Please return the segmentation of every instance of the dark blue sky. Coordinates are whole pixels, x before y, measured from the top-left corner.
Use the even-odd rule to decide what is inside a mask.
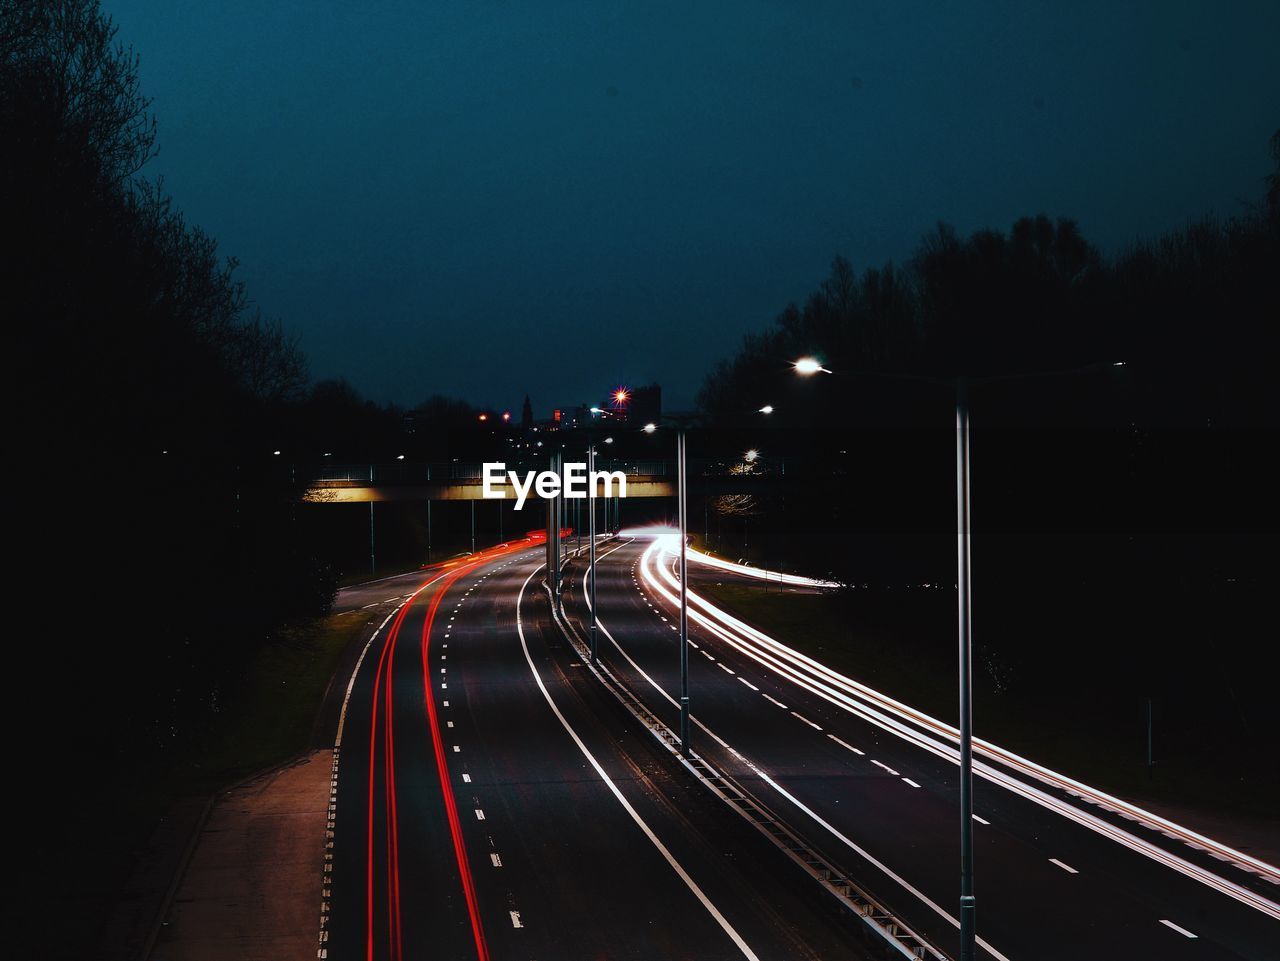
[[[159,118],[161,154],[151,165],[183,211],[239,259],[253,300],[301,334],[315,377],[343,375],[375,399],[414,403],[437,391],[514,408],[528,391],[538,412],[597,397],[612,384],[662,381],[668,407],[689,407],[705,369],[819,283],[833,254],[844,253],[860,268],[909,255],[920,235],[939,219],[966,231],[1038,212],[1072,217],[1105,252],[1211,211],[1230,215],[1262,194],[1269,134],[1280,124],[1280,2],[1067,3],[765,2],[478,0],[307,0],[104,0],[104,7],[142,58],[142,80]]]

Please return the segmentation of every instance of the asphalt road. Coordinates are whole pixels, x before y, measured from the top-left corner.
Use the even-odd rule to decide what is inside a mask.
[[[956,950],[955,904],[958,889],[957,766],[907,729],[844,704],[812,680],[801,682],[701,626],[691,625],[690,669],[695,749],[735,776],[911,924],[949,952]],[[986,779],[975,777],[978,921],[985,957],[1025,961],[1065,959],[1280,959],[1280,921],[1242,900],[1258,895],[1274,907],[1279,886],[1156,830],[1112,816],[1063,791],[1043,790],[1045,804]],[[640,561],[647,544],[638,540],[602,554],[597,589],[603,659],[668,723],[675,725],[679,662],[674,609],[645,582]],[[1243,892],[1233,897],[1162,862],[1168,856]],[[579,566],[572,580],[566,606],[581,621],[587,620]],[[696,590],[698,567],[690,565],[690,581]]]
[[[832,959],[864,957],[860,929],[804,884],[786,859],[679,770],[586,671],[550,623],[548,604],[539,587],[543,548],[519,543],[443,569],[395,578],[343,592],[347,608],[386,604],[389,617],[361,656],[341,714],[331,852],[322,913],[321,956],[334,959],[637,959]]]

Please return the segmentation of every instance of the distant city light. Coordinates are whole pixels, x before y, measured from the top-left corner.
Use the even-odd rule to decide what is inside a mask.
[[[509,422],[511,418],[511,413],[509,411],[502,413],[502,420],[505,422]]]
[[[758,459],[760,455],[758,449],[750,449],[744,453],[744,459],[748,462],[753,462]]]
[[[613,393],[613,398],[615,405],[621,407],[626,403],[630,396],[629,391],[624,387],[618,387]]]
[[[482,413],[478,416],[478,420],[482,422],[487,421],[488,417],[487,413]]]

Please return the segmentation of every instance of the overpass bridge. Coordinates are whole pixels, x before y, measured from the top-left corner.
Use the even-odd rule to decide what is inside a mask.
[[[390,464],[338,465],[298,469],[298,476],[309,478],[305,501],[315,504],[340,504],[403,501],[474,501],[483,499],[483,466],[480,462],[464,463],[454,462],[432,464],[401,462]],[[765,493],[779,483],[785,473],[785,465],[774,460],[765,466],[743,462],[690,461],[687,480],[691,494],[728,494]],[[675,466],[664,461],[597,460],[597,472],[622,472],[627,479],[627,498],[675,498],[676,492]],[[506,463],[506,469],[520,472],[548,470],[546,460],[536,463]],[[504,493],[506,501],[517,498],[508,478],[493,488]]]

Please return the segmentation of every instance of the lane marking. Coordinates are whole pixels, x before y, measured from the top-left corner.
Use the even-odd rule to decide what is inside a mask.
[[[786,705],[780,701],[766,693],[761,692],[763,697],[780,708],[786,710],[788,709]]]
[[[523,928],[523,921],[522,923],[520,912],[512,910],[509,913],[513,928],[518,929]]]
[[[899,776],[899,772],[880,761],[871,758],[871,763],[875,764],[894,776]]]
[[[759,688],[739,675],[737,678],[740,682],[744,684],[753,691],[759,692]]]
[[[528,584],[543,566],[539,565],[522,584],[516,600],[516,625],[524,655],[536,683],[551,710],[563,728],[623,808],[698,900],[749,961],[759,961],[758,957],[724,916],[636,811],[563,715],[546,687],[532,659],[523,630],[521,607],[523,596]],[[514,921],[519,914],[512,912]]]
[[[975,814],[972,815],[973,819],[981,824],[989,826],[991,822]]]
[[[865,756],[865,752],[857,748],[833,734],[828,734],[828,737],[843,747],[861,756]]]
[[[498,868],[502,867],[502,862],[499,855],[496,853],[491,853],[490,856],[493,867]]]
[[[476,818],[478,821],[482,821],[486,820],[485,815],[482,809],[476,808],[475,813]]]
[[[1055,858],[1050,858],[1049,861],[1064,870],[1072,874],[1079,874],[1078,870]]]
[[[911,779],[906,777],[902,777],[902,780],[907,784],[914,788],[919,788],[922,786]]]
[[[735,676],[736,676],[736,672],[729,668],[722,662],[718,662],[718,666],[729,674]]]
[[[1197,939],[1199,936],[1167,919],[1160,919],[1160,923],[1190,939]]]
[[[793,710],[789,712],[790,714],[806,724],[821,732],[822,729],[819,725],[809,720]]]
[[[471,783],[472,779],[469,773],[462,773],[462,779],[464,783]]]

